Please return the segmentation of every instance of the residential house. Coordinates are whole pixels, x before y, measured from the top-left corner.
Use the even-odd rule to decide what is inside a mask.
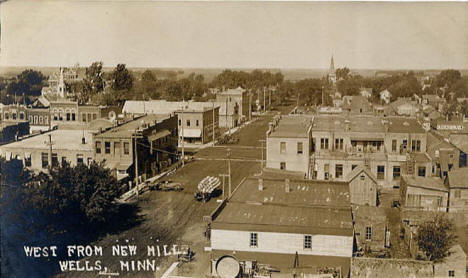
[[[446,178],[448,173],[453,169],[458,169],[460,165],[460,150],[446,140],[440,135],[434,132],[427,132],[427,143],[428,141],[427,153],[431,159],[431,169],[432,167],[431,175],[439,177],[442,179]]]
[[[447,212],[448,204],[449,191],[448,189],[442,180],[436,177],[403,176],[402,175],[400,190],[400,202],[403,209],[408,210],[421,210],[434,211]]]
[[[348,277],[350,260],[352,256],[353,244],[353,231],[351,210],[349,200],[348,184],[343,182],[323,182],[319,181],[259,178],[248,178],[242,184],[238,186],[231,198],[224,202],[212,216],[210,220],[211,231],[210,236],[212,259],[216,260],[226,255],[231,255],[241,261],[252,261],[273,266],[283,274],[292,274],[292,264],[295,258],[299,258],[301,270],[297,275],[307,275],[323,273],[325,269],[332,269],[342,277]]]
[[[459,244],[455,244],[449,251],[449,256],[442,261],[434,264],[434,278],[443,278],[448,277],[453,278],[451,277],[458,278],[466,278],[467,272],[467,257],[461,246]]]
[[[416,101],[412,101],[411,98],[398,98],[398,99],[388,105],[387,113],[385,114],[389,115],[406,116],[412,117],[415,117],[419,111],[419,107]]]
[[[360,91],[359,94],[364,97],[368,99],[372,97],[372,88],[366,88],[362,87],[361,89],[360,87]]]
[[[386,88],[385,90],[384,90],[379,93],[380,99],[383,103],[388,104],[390,103],[392,95]]]

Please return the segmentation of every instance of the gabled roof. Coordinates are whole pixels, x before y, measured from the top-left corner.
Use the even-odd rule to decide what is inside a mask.
[[[366,167],[363,165],[359,165],[350,173],[347,176],[345,180],[348,182],[350,182],[359,175],[363,172],[376,183],[377,183],[377,179],[376,178],[370,170],[370,169]]]
[[[449,190],[448,189],[440,178],[436,177],[425,177],[415,176],[403,175],[402,177],[406,182],[407,186],[414,187],[422,188],[424,189],[440,191],[446,192]]]

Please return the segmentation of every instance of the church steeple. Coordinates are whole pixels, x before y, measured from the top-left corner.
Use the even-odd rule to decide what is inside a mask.
[[[336,82],[336,74],[334,65],[334,61],[333,54],[331,58],[329,73],[328,76],[329,82],[333,84],[334,86]]]
[[[335,72],[334,61],[333,54],[331,58],[330,69],[330,73]]]

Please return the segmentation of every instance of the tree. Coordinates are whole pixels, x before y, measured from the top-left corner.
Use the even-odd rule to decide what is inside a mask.
[[[438,87],[442,87],[446,85],[451,86],[457,81],[461,79],[461,75],[460,71],[451,69],[447,69],[440,72],[436,77],[435,83]]]
[[[345,68],[340,68],[336,69],[336,72],[335,72],[337,80],[344,80],[348,79],[350,71],[347,67],[343,67]]]
[[[143,73],[141,78],[143,82],[153,82],[157,80],[156,77],[151,70],[145,70]]]
[[[111,74],[112,84],[112,89],[118,91],[123,90],[128,91],[132,88],[133,84],[133,77],[126,67],[125,64],[118,64]]]
[[[41,92],[45,78],[41,72],[29,69],[23,71],[17,76],[15,80],[11,82],[7,87],[7,93],[10,95],[35,96],[41,95]]]
[[[428,221],[422,224],[418,228],[417,235],[416,239],[420,250],[424,252],[427,257],[430,261],[439,261],[448,256],[450,248],[454,245],[456,238],[454,231],[454,226],[452,222],[443,215],[437,215],[434,220]]]

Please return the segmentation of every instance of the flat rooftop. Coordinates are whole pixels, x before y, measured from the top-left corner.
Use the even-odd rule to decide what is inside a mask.
[[[197,102],[185,101],[187,102],[177,101],[156,100],[146,101],[141,101],[127,100],[124,105],[122,111],[123,113],[142,114],[170,114],[183,109],[184,107],[184,112],[202,112],[214,109],[213,108],[213,102]],[[215,104],[215,108],[219,106]]]
[[[283,138],[281,137],[294,138],[308,138],[308,131],[311,125],[312,117],[294,116],[283,116],[280,120],[278,124],[271,133],[268,137],[276,137]]]
[[[292,233],[305,233],[352,236],[352,219],[348,184],[343,182],[325,182],[305,180],[290,180],[289,185],[290,191],[286,192],[285,179],[263,179],[263,190],[259,190],[258,186],[259,182],[258,178],[248,178],[241,184],[213,223],[213,229],[252,230],[258,231]]]
[[[166,114],[150,114],[142,117],[136,118],[127,122],[116,127],[111,128],[95,136],[100,137],[104,137],[108,138],[113,137],[130,137],[134,135],[136,130],[144,125],[149,124],[150,126],[155,125],[155,122],[159,122],[164,120],[170,118],[170,115]]]
[[[49,134],[51,135],[51,139],[53,144],[53,150],[60,150],[81,151],[85,152],[89,151],[93,151],[92,140],[92,132],[85,130],[55,130],[50,132],[26,138],[26,139],[1,146],[0,149],[5,150],[17,149],[34,150],[32,149],[41,150],[47,149],[50,147],[45,143],[49,143]],[[85,144],[82,143],[83,134],[85,139]]]

